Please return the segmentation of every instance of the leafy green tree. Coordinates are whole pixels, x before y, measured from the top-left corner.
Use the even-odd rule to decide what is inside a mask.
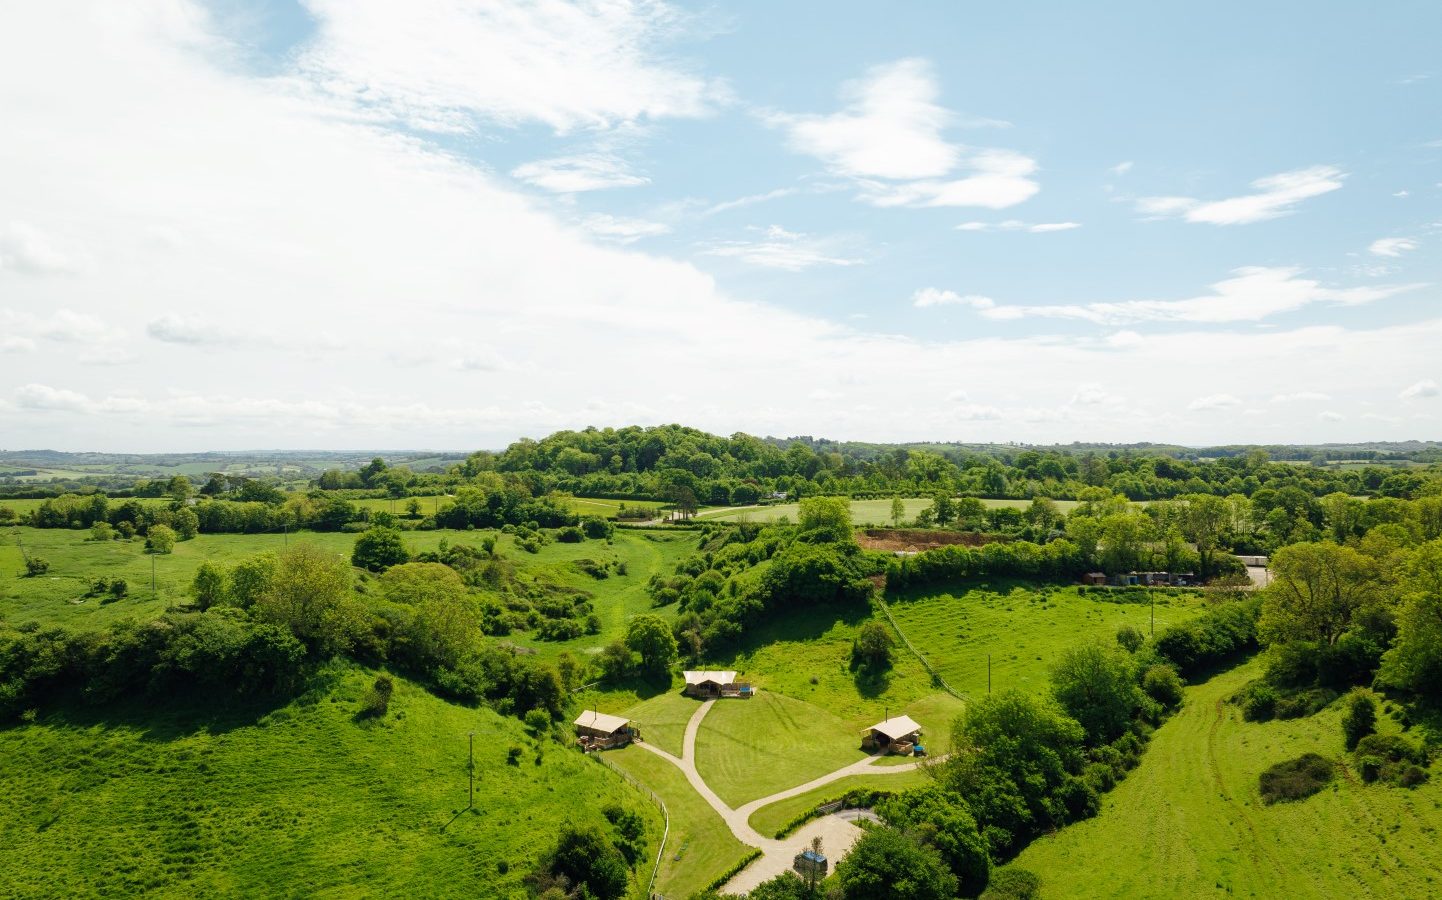
[[[1033,527],[1045,529],[1053,528],[1062,521],[1062,517],[1054,501],[1046,497],[1035,497],[1026,511],[1026,519]]]
[[[949,493],[941,492],[936,494],[930,507],[935,521],[939,526],[945,526],[956,518],[956,507]]]
[[[911,835],[923,844],[936,850],[958,881],[962,896],[974,896],[986,886],[990,869],[988,848],[964,799],[934,786],[901,792],[883,801],[876,810],[887,823]]]
[[[849,500],[843,497],[807,497],[800,501],[798,514],[799,534],[801,538],[814,543],[854,543]]]
[[[198,607],[202,611],[224,603],[226,599],[226,576],[222,569],[209,562],[203,562],[198,568],[192,582],[191,591]]]
[[[657,615],[643,614],[634,618],[629,625],[626,637],[626,647],[640,655],[642,668],[651,674],[660,675],[669,671],[677,659],[678,647],[675,637],[666,622]]]
[[[893,526],[900,526],[905,517],[906,511],[905,505],[900,496],[892,499],[890,507],[890,515]]]
[[[1177,671],[1173,666],[1163,663],[1157,663],[1148,667],[1143,674],[1141,688],[1146,695],[1166,709],[1173,709],[1181,704],[1183,697],[1183,683]]]
[[[1214,573],[1213,556],[1224,535],[1230,519],[1230,510],[1226,501],[1213,495],[1191,495],[1186,500],[1183,528],[1184,535],[1195,544],[1200,558],[1200,575],[1205,578]]]
[[[1272,581],[1265,590],[1261,617],[1258,624],[1259,638],[1267,644],[1291,640],[1310,640],[1332,645],[1345,633],[1362,611],[1377,600],[1375,567],[1370,559],[1351,548],[1328,542],[1294,544],[1277,551],[1271,559]]]
[[[46,574],[50,568],[50,563],[43,558],[36,556],[28,556],[25,561],[26,576],[35,577]]]
[[[1403,601],[1397,616],[1397,634],[1391,646],[1383,656],[1378,678],[1382,683],[1425,696],[1442,697],[1442,539],[1435,539],[1420,545],[1412,555],[1403,585]]]
[[[1347,750],[1354,750],[1361,739],[1375,732],[1376,716],[1376,703],[1374,695],[1369,691],[1362,688],[1354,688],[1345,699],[1345,710],[1341,723]]]
[[[1088,642],[1062,652],[1051,674],[1053,694],[1064,710],[1082,726],[1091,744],[1098,745],[1112,741],[1126,731],[1133,715],[1142,706],[1142,695],[1133,678],[1130,658],[1124,652]]]
[[[229,604],[244,609],[252,608],[260,597],[270,588],[276,572],[277,562],[276,555],[267,553],[254,556],[235,565],[227,576],[226,598]]]
[[[883,670],[889,668],[892,662],[892,650],[894,643],[889,627],[880,622],[873,620],[865,623],[861,628],[853,646],[853,658],[863,666],[875,671]]]
[[[864,833],[845,858],[837,865],[835,877],[841,896],[847,900],[893,900],[898,896],[911,900],[948,900],[956,895],[958,883],[935,850],[921,845],[918,841],[894,828],[873,828]]]
[[[407,561],[409,557],[399,530],[385,527],[373,527],[361,534],[356,540],[351,560],[352,564],[358,567],[378,572]]]
[[[194,539],[199,532],[199,520],[197,515],[191,508],[182,508],[172,512],[170,516],[171,526],[175,530],[178,539],[184,541]]]
[[[148,552],[156,554],[168,554],[172,552],[176,541],[176,532],[168,526],[161,524],[151,525],[147,533],[145,546]]]
[[[624,857],[603,832],[595,826],[581,825],[564,827],[547,865],[551,873],[565,878],[572,886],[583,891],[582,896],[593,897],[599,900],[615,900],[626,895],[628,888],[628,873]]]
[[[294,545],[277,556],[268,582],[255,601],[255,612],[261,620],[286,627],[314,653],[323,657],[348,649],[363,628],[364,613],[352,596],[351,570],[344,559],[306,543]]]
[[[1118,645],[1130,653],[1134,653],[1141,648],[1145,641],[1145,637],[1142,632],[1133,626],[1124,624],[1117,629],[1116,640]]]

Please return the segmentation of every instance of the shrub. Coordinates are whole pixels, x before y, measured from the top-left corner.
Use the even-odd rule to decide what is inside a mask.
[[[1346,709],[1341,722],[1347,750],[1354,750],[1360,740],[1375,731],[1376,715],[1376,701],[1370,691],[1358,688],[1348,694],[1346,700]]]
[[[1146,669],[1142,678],[1142,689],[1148,696],[1166,709],[1175,709],[1183,699],[1183,684],[1175,668],[1165,664],[1154,664]]]
[[[852,658],[854,663],[861,667],[879,671],[889,668],[892,663],[892,650],[894,643],[890,630],[883,623],[872,620],[862,626],[852,648]]]
[[[1231,700],[1239,705],[1246,721],[1258,722],[1270,720],[1274,716],[1277,697],[1276,691],[1265,682],[1259,679],[1248,683]]]
[[[1116,640],[1119,645],[1129,652],[1134,653],[1144,644],[1145,638],[1141,631],[1131,625],[1123,625],[1117,630]]]
[[[528,710],[523,718],[525,726],[533,735],[538,737],[549,729],[552,721],[550,716],[545,710],[537,709]]]
[[[518,765],[524,751],[522,747],[513,744],[507,751],[507,763],[513,765]]]
[[[393,693],[393,684],[390,678],[382,675],[376,678],[372,686],[362,698],[361,707],[357,715],[361,718],[381,718],[387,713],[389,701]]]
[[[955,896],[958,884],[935,850],[923,846],[907,835],[892,828],[873,828],[864,833],[846,857],[837,865],[835,879],[843,897],[848,900],[888,896],[906,897],[910,900],[944,900]]]
[[[558,843],[547,864],[550,874],[563,877],[582,892],[582,896],[596,897],[600,900],[614,900],[625,895],[629,885],[627,867],[624,857],[600,829],[591,827],[566,827],[559,836]]]
[[[367,530],[358,537],[355,543],[351,559],[352,565],[372,571],[379,572],[408,561],[409,555],[404,545],[400,531],[394,528],[374,527]]]
[[[986,890],[980,896],[980,900],[1035,900],[1040,894],[1040,878],[1029,870],[1012,866],[1001,870],[994,874]]]
[[[1259,780],[1260,790],[1263,801],[1269,804],[1280,802],[1301,800],[1318,792],[1334,779],[1335,767],[1333,762],[1315,753],[1307,753],[1296,759],[1277,763],[1260,774]]]
[[[565,543],[582,543],[585,539],[585,534],[580,528],[573,526],[568,526],[560,529],[557,533],[556,539],[560,542]]]
[[[1427,773],[1421,767],[1428,763],[1427,752],[1400,734],[1371,734],[1360,738],[1357,744],[1355,756],[1362,779],[1367,782],[1382,781],[1388,783],[1410,787],[1427,780]]]
[[[123,599],[128,593],[128,584],[124,579],[116,578],[111,581],[108,590],[109,596],[115,600]]]
[[[586,516],[581,519],[580,526],[586,537],[593,539],[604,539],[613,536],[615,526],[610,522],[598,516]]]
[[[46,573],[50,570],[50,565],[48,561],[40,557],[30,556],[25,561],[25,568],[27,577],[37,577]]]
[[[1274,714],[1277,719],[1294,719],[1313,715],[1330,705],[1338,696],[1337,692],[1328,688],[1314,688],[1278,698],[1275,705]]]
[[[170,554],[173,550],[176,539],[176,532],[168,526],[161,524],[151,525],[147,532],[145,547],[148,552],[156,554]]]

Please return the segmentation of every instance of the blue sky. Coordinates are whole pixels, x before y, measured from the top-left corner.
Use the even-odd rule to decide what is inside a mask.
[[[61,2],[0,13],[0,112],[22,138],[0,147],[0,419],[8,445],[100,449],[491,446],[561,427],[680,421],[713,430],[878,439],[1304,442],[1438,437],[1442,189],[1442,8],[1435,4],[1105,4],[762,4],[373,2],[366,0],[257,3],[148,0],[125,6]]]

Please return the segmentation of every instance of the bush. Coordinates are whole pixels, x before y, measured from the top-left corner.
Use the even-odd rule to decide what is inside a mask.
[[[1145,638],[1141,631],[1131,625],[1123,625],[1118,630],[1116,636],[1117,644],[1129,652],[1134,653],[1145,643]]]
[[[885,670],[892,665],[892,650],[894,643],[890,630],[883,623],[872,620],[862,626],[852,648],[852,660],[857,666],[875,671]]]
[[[45,574],[49,571],[50,565],[48,561],[40,557],[30,556],[25,561],[25,568],[27,577],[37,577]]]
[[[1277,692],[1264,681],[1259,679],[1248,683],[1231,699],[1240,706],[1245,721],[1259,722],[1270,720],[1274,716],[1277,699]]]
[[[1361,739],[1375,732],[1376,714],[1376,701],[1370,691],[1358,688],[1348,694],[1346,700],[1346,709],[1341,723],[1347,750],[1354,750]]]
[[[147,551],[154,554],[172,554],[176,538],[176,532],[168,526],[161,524],[151,525],[148,530],[145,545]]]
[[[379,572],[408,561],[409,555],[404,545],[400,531],[394,528],[375,527],[367,530],[356,539],[351,559],[352,565],[375,572]]]
[[[552,721],[550,716],[545,710],[533,709],[526,712],[523,719],[526,728],[534,736],[538,737],[550,729]]]
[[[980,900],[1035,900],[1040,894],[1040,878],[1029,870],[1013,866],[1001,870],[994,874],[986,890],[980,896]]]
[[[393,683],[387,676],[381,675],[376,678],[372,686],[362,698],[361,707],[357,715],[361,718],[381,718],[387,713],[389,701],[393,693]]]
[[[1275,705],[1274,714],[1276,718],[1285,720],[1305,717],[1316,714],[1337,699],[1338,693],[1328,688],[1314,688],[1278,698]]]
[[[598,516],[586,516],[581,519],[580,526],[586,537],[593,539],[606,539],[613,535],[615,528],[614,524]]]
[[[1315,753],[1307,753],[1296,759],[1276,764],[1261,773],[1259,783],[1262,800],[1267,803],[1298,801],[1316,793],[1332,781],[1335,773],[1335,766],[1333,762]]]
[[[1355,752],[1359,773],[1365,782],[1380,781],[1403,786],[1412,787],[1427,779],[1427,774],[1423,768],[1428,762],[1427,752],[1401,735],[1391,734],[1369,734],[1358,741]]]
[[[522,747],[514,745],[507,750],[507,763],[513,765],[518,765],[524,751]]]
[[[580,528],[573,526],[569,526],[559,529],[556,538],[559,542],[566,543],[582,543],[585,539],[585,534]]]
[[[1179,706],[1183,698],[1183,684],[1175,668],[1166,664],[1155,664],[1146,668],[1142,678],[1142,688],[1145,694],[1166,709],[1174,709]]]

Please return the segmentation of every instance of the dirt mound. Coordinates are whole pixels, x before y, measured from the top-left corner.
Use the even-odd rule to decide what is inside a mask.
[[[892,551],[918,552],[942,546],[959,545],[974,547],[1001,540],[1001,537],[974,532],[962,532],[922,529],[866,529],[858,538],[859,543],[864,549]]]

